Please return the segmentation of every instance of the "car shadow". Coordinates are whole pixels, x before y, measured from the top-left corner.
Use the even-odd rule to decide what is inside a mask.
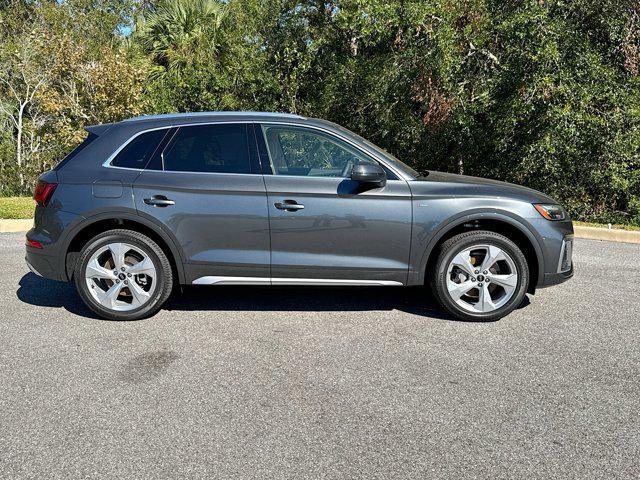
[[[61,282],[47,279],[38,276],[31,272],[24,275],[19,282],[19,287],[16,293],[17,298],[24,303],[42,307],[63,308],[70,312],[80,316],[98,319],[100,318],[85,305],[77,294],[74,283]]]
[[[184,287],[176,291],[162,309],[173,311],[190,311],[201,310],[224,311],[317,311],[321,312],[338,311],[385,311],[398,310],[411,314],[435,319],[460,322],[442,310],[435,302],[428,289],[419,287],[297,287],[242,286],[219,286],[215,287]],[[100,318],[84,305],[72,283],[59,282],[42,278],[32,273],[27,273],[20,279],[17,294],[18,299],[27,304],[45,307],[62,308],[76,315],[98,319]],[[528,305],[530,299],[526,296],[521,307]]]
[[[339,311],[343,312],[382,311],[400,310],[404,312],[427,317],[446,320],[455,320],[440,309],[433,301],[427,289],[421,288],[384,287],[292,286],[220,286],[216,287],[185,287],[168,301],[164,308],[168,310],[203,310],[212,309],[226,311],[281,311],[322,312]]]

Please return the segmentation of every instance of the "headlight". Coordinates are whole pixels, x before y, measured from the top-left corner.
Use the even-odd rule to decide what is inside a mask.
[[[535,209],[545,218],[548,220],[555,221],[565,220],[567,218],[567,214],[563,207],[559,205],[547,204],[534,204]]]

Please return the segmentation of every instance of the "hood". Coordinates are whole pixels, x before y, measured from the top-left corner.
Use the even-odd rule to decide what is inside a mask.
[[[477,177],[434,171],[429,171],[427,175],[418,177],[410,182],[413,193],[419,195],[430,195],[471,196],[481,196],[500,197],[532,203],[550,203],[557,204],[558,202],[543,193],[533,189],[505,182]]]

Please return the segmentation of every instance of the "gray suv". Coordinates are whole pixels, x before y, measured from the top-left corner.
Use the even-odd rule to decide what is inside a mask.
[[[573,225],[563,208],[550,198],[534,190],[496,181],[437,172],[418,172],[356,134],[329,122],[292,115],[248,112],[229,113],[215,112],[141,117],[111,124],[86,127],[88,138],[53,169],[42,175],[34,196],[37,202],[34,227],[27,233],[26,260],[32,272],[50,279],[75,282],[80,297],[94,312],[108,319],[133,320],[157,313],[176,285],[265,285],[430,286],[436,299],[452,316],[466,320],[497,320],[521,304],[526,293],[567,280],[573,275],[572,259]]]

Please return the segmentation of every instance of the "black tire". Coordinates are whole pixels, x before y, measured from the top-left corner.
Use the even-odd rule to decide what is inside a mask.
[[[437,301],[445,310],[458,319],[468,321],[495,321],[509,314],[522,303],[527,290],[530,276],[527,260],[518,246],[512,241],[506,237],[497,233],[489,231],[472,231],[459,234],[445,241],[440,247],[437,259],[430,273],[430,282],[432,290]],[[450,296],[446,286],[447,272],[447,267],[455,255],[469,247],[480,244],[497,246],[509,255],[515,264],[518,276],[518,280],[513,296],[502,307],[487,313],[474,312],[468,311],[459,306]]]
[[[114,320],[136,320],[154,315],[162,306],[171,294],[174,280],[171,265],[165,253],[152,239],[136,231],[124,229],[113,229],[100,234],[91,239],[82,250],[74,270],[74,279],[77,290],[84,303],[94,312],[105,319]],[[157,276],[155,289],[150,299],[143,305],[137,309],[126,311],[117,311],[106,308],[93,298],[86,283],[84,272],[91,257],[94,252],[105,245],[118,242],[127,243],[135,246],[145,253],[153,262]]]

